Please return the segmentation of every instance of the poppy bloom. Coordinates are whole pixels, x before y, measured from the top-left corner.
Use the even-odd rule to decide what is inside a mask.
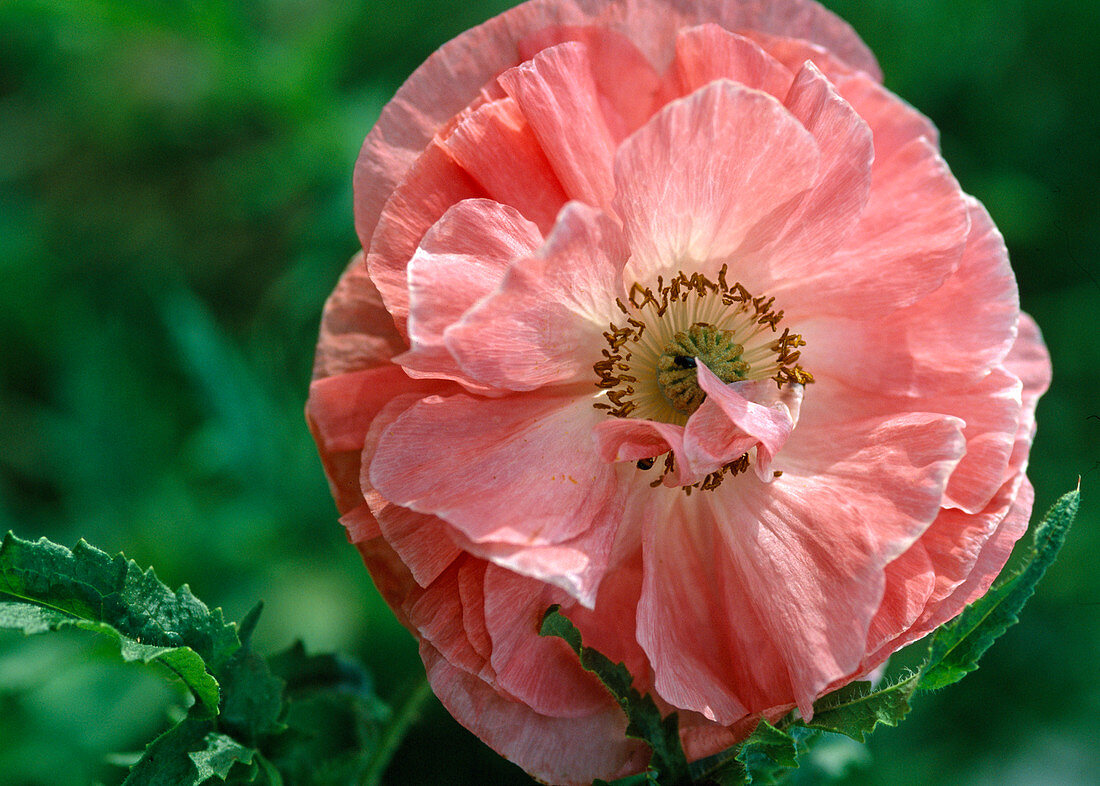
[[[1025,475],[1036,401],[1049,381],[1050,363],[1034,323],[1022,313],[1003,241],[981,204],[963,193],[939,154],[936,130],[927,119],[882,87],[875,59],[846,24],[810,0],[533,0],[442,46],[401,88],[367,138],[355,170],[355,220],[362,247],[326,305],[307,412],[345,526],[383,596],[417,638],[433,689],[456,718],[503,755],[549,783],[580,783],[637,772],[647,758],[618,707],[562,641],[536,635],[542,613],[557,602],[594,648],[625,665],[665,712],[676,711],[689,759],[712,754],[741,739],[761,717],[776,718],[881,665],[891,652],[933,630],[987,590],[1028,523],[1033,494]]]

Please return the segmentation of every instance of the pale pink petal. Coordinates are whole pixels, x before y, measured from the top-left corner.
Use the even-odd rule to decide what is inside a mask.
[[[452,665],[429,644],[422,642],[420,650],[433,691],[447,709],[458,721],[488,745],[510,760],[522,762],[525,769],[540,780],[562,786],[587,786],[596,778],[615,778],[639,771],[645,766],[649,752],[642,742],[625,737],[626,716],[617,705],[610,703],[599,711],[582,718],[549,717],[536,712],[522,702],[506,698],[483,681]]]
[[[404,335],[409,306],[407,266],[425,234],[453,204],[465,199],[485,197],[482,188],[434,141],[416,161],[402,182],[386,202],[369,245],[365,245],[368,271],[399,331]]]
[[[663,484],[670,487],[688,485],[701,481],[718,467],[711,460],[701,467],[695,466],[684,446],[684,427],[663,422],[632,418],[608,418],[597,423],[593,431],[599,454],[605,462],[636,461],[640,459],[656,457],[671,451],[674,458],[673,470],[665,475]]]
[[[484,588],[484,578],[488,564],[480,559],[464,559],[459,562],[458,577],[458,589],[462,604],[462,617],[463,627],[470,644],[485,661],[481,674],[487,679],[492,679],[493,671],[489,659],[493,650],[485,619]]]
[[[558,717],[578,718],[598,711],[607,705],[610,695],[596,677],[582,668],[577,656],[564,641],[556,637],[540,637],[538,633],[543,615],[550,606],[566,599],[560,591],[534,580],[518,576],[504,569],[491,565],[486,569],[484,583],[484,610],[487,629],[492,642],[491,664],[496,675],[496,686],[523,702],[540,714]]]
[[[756,447],[755,469],[761,480],[771,482],[771,461],[786,442],[797,420],[802,394],[802,385],[787,388],[791,396],[787,401],[778,400],[769,407],[755,402],[760,387],[775,388],[774,382],[724,384],[704,363],[697,363],[697,376],[699,384],[707,396],[703,404],[689,420],[684,432],[684,449],[692,466],[704,467],[709,464],[715,469],[739,457],[751,448]]]
[[[337,452],[362,449],[364,439],[371,422],[380,409],[396,395],[403,392],[415,384],[398,365],[387,365],[315,380],[310,386],[310,396],[307,406],[307,414],[316,426],[321,446],[324,451]]]
[[[1034,490],[1026,476],[1022,476],[1010,508],[996,529],[984,544],[970,573],[950,597],[927,619],[918,624],[925,629],[932,630],[955,616],[966,606],[985,594],[1006,563],[1014,545],[1027,530],[1028,524],[1034,501]]]
[[[361,469],[360,486],[365,502],[377,524],[379,531],[405,564],[418,584],[425,587],[432,583],[460,554],[460,548],[450,536],[449,527],[438,518],[393,504],[382,496],[370,483],[370,464],[365,461]],[[386,404],[374,418],[364,440],[363,456],[373,457],[382,434],[398,417],[427,395],[420,392],[408,392],[395,397]],[[433,391],[446,390],[440,383],[435,383]]]
[[[363,503],[359,482],[361,455],[368,428],[376,415],[390,399],[403,392],[422,390],[433,393],[441,388],[437,381],[418,382],[410,379],[399,366],[384,365],[345,374],[317,379],[310,385],[310,397],[306,406],[306,417],[315,440],[334,496],[341,513],[346,513]]]
[[[606,125],[617,143],[645,123],[654,112],[670,98],[664,81],[629,38],[616,31],[595,26],[546,27],[523,40],[518,45],[523,59],[530,60],[541,51],[563,43],[573,41],[584,45],[592,70],[592,74],[600,99],[600,106]]]
[[[462,552],[448,534],[448,526],[436,517],[390,504],[375,491],[365,493],[365,498],[378,522],[379,531],[407,566],[418,584],[428,587]]]
[[[414,629],[408,618],[405,608],[414,596],[422,591],[404,564],[383,538],[374,538],[355,545],[365,565],[378,592],[390,607],[400,623],[410,630]]]
[[[656,693],[675,707],[693,710],[722,725],[728,725],[757,708],[771,707],[793,694],[781,663],[780,655],[763,626],[735,560],[718,533],[718,524],[705,507],[706,494],[687,498],[677,490],[663,491],[665,506],[659,507],[656,497],[643,540],[644,578],[637,613],[638,639],[654,668]],[[736,478],[727,480],[720,489],[739,485]]]
[[[410,305],[407,326],[411,349],[393,360],[414,377],[433,377],[457,380],[476,392],[485,392],[491,387],[472,381],[458,367],[444,343],[444,332],[459,321],[468,310],[497,287],[512,262],[533,252],[543,242],[539,229],[512,208],[490,200],[463,200],[451,207],[424,237],[407,270]]]
[[[956,507],[971,513],[977,513],[987,505],[1007,475],[1009,462],[1015,440],[1017,424],[1021,416],[1020,403],[1021,385],[1014,377],[1000,370],[993,370],[973,388],[958,396],[944,396],[937,411],[952,412],[965,419],[967,425],[963,432],[967,445],[967,452],[952,474],[945,494],[944,507]]]
[[[674,65],[684,95],[688,94],[716,80],[728,79],[768,93],[781,100],[786,96],[793,80],[793,73],[764,51],[760,46],[748,39],[712,24],[681,30],[676,37],[676,59]]]
[[[939,148],[939,136],[936,128],[929,119],[877,82],[862,74],[854,74],[836,81],[838,93],[852,106],[873,132],[875,159],[883,162],[913,140],[922,137],[935,147]]]
[[[615,490],[614,472],[594,451],[590,434],[593,422],[600,416],[585,399],[527,396],[488,400],[459,395],[447,398],[431,397],[416,404],[390,425],[382,435],[370,468],[370,481],[384,497],[401,506],[441,517],[472,541],[540,545],[562,543],[589,529]]]
[[[587,48],[583,44],[570,42],[542,51],[532,59],[502,74],[498,79],[503,88],[516,103],[533,131],[568,197],[602,207],[609,206],[614,192],[611,165],[616,144],[600,109],[600,98]]]
[[[886,642],[895,639],[900,631],[908,630],[924,610],[936,586],[936,574],[934,565],[924,545],[925,540],[938,524],[933,524],[922,538],[885,567],[885,589],[881,603],[870,625],[867,638],[867,651],[874,651]]]
[[[545,545],[532,545],[501,542],[476,542],[464,537],[461,532],[449,528],[448,540],[461,545],[462,550],[521,576],[530,577],[562,589],[585,607],[592,608],[606,575],[624,501],[621,497],[614,497],[597,515],[592,526],[580,535],[560,543]]]
[[[820,153],[819,177],[812,190],[800,204],[781,234],[766,251],[767,260],[761,259],[761,264],[769,264],[774,276],[801,275],[808,260],[826,260],[853,232],[867,204],[870,192],[872,165],[875,155],[870,128],[816,67],[807,62],[798,72],[783,103],[817,140]]]
[[[363,253],[359,252],[351,261],[325,304],[313,372],[314,378],[339,375],[384,364],[393,356],[405,348],[405,343],[395,326],[368,274]]]
[[[1034,427],[1034,412],[1038,399],[1049,387],[1052,375],[1052,368],[1049,354],[1044,344],[1038,327],[1032,318],[1026,313],[1020,313],[1016,339],[1004,363],[1006,369],[1020,379],[1023,387],[1021,396],[1023,405],[1020,427],[1021,435],[1026,435],[1029,447]],[[1027,446],[1022,451],[1026,458]]]
[[[651,689],[651,671],[648,660],[636,638],[636,608],[641,589],[643,573],[641,548],[639,544],[634,546],[627,557],[616,562],[606,574],[600,586],[596,605],[587,607],[576,605],[568,610],[567,616],[581,632],[585,646],[592,647],[617,663],[625,663],[633,678],[633,686],[643,694]],[[628,503],[620,507],[620,517],[629,516],[623,509]]]
[[[473,646],[464,624],[464,605],[459,588],[461,566],[473,560],[464,557],[435,580],[422,592],[412,594],[406,603],[409,621],[416,631],[451,663],[469,673],[489,679],[493,678],[493,670],[486,657]]]
[[[438,129],[470,103],[495,76],[519,62],[517,42],[547,27],[596,25],[616,30],[632,41],[659,72],[672,62],[676,30],[713,21],[728,30],[748,30],[816,42],[819,50],[832,52],[838,59],[879,79],[880,72],[872,54],[847,23],[811,0],[776,0],[746,3],[723,0],[638,0],[632,3],[586,0],[563,3],[558,0],[535,0],[518,6],[465,33],[440,48],[406,82],[385,109],[364,144],[355,169],[355,223],[362,245],[367,249],[384,202]],[[831,71],[817,61],[818,66],[831,76]],[[790,70],[797,70],[805,56]]]
[[[927,412],[955,416],[965,421],[963,436],[966,441],[966,453],[953,472],[942,503],[944,507],[957,507],[972,513],[982,510],[1004,482],[1021,414],[1019,380],[1002,369],[995,368],[968,386],[957,389],[931,391],[921,395],[905,395],[863,391],[823,375],[809,388],[815,405],[808,424],[815,429],[827,423],[842,428],[846,422],[873,417],[885,417],[904,412]]]
[[[715,491],[690,498],[707,507],[692,511],[692,520],[655,519],[646,564],[652,568],[639,608],[639,639],[655,667],[659,694],[671,702],[728,723],[746,712],[760,711],[794,697],[804,715],[821,689],[855,670],[863,657],[865,637],[884,592],[883,567],[910,546],[936,516],[944,485],[963,448],[957,420],[935,416],[910,415],[889,421],[850,425],[844,433],[819,435],[820,464],[811,471],[794,464],[770,486],[746,475],[728,478]],[[765,665],[739,662],[745,653],[763,653]]]
[[[789,214],[816,179],[818,152],[814,138],[775,98],[729,81],[718,81],[668,105],[621,146],[615,160],[616,208],[633,254],[628,269],[636,280],[648,283],[660,273],[712,260],[715,268],[735,254],[757,223],[766,220],[774,225],[783,214]],[[756,237],[757,244],[771,239]]]
[[[730,2],[726,0],[672,0],[656,4],[670,6],[683,16],[679,28],[714,22],[727,29],[773,41],[778,37],[785,37],[804,48],[812,42],[815,50],[831,52],[836,63],[844,63],[846,68],[861,69],[877,77],[881,75],[874,57],[848,24],[817,3],[806,0],[753,0],[749,2]],[[789,69],[795,72],[806,58],[802,57]]]
[[[912,625],[883,640],[865,659],[865,665],[870,666],[881,662],[899,648],[924,636],[961,612],[964,607],[985,593],[1006,562],[1015,543],[1026,530],[1033,503],[1033,492],[1030,482],[1022,475],[1009,481],[984,512],[971,516],[957,511],[945,511],[941,517],[918,543],[927,552],[935,571],[935,586],[920,616]],[[907,555],[902,555],[901,562],[908,563]],[[875,642],[870,640],[869,644],[873,649]]]
[[[861,420],[825,421],[813,407],[803,405],[798,428],[792,432],[776,465],[784,474],[774,492],[779,496],[796,485],[807,495],[816,494],[820,509],[833,511],[833,526],[843,526],[845,522],[872,533],[884,545],[887,561],[897,556],[936,519],[948,479],[965,453],[966,445],[962,432],[965,425],[958,417],[925,412],[904,412],[885,417],[871,417]],[[890,516],[876,514],[879,504],[892,509]],[[845,500],[860,500],[865,510],[854,509]]]
[[[346,530],[349,542],[356,544],[365,542],[381,535],[381,530],[368,505],[364,504],[342,515],[339,520]]]
[[[620,275],[628,255],[617,224],[596,210],[575,202],[567,204],[545,245],[534,255],[515,261],[497,291],[464,316],[461,322],[446,330],[446,346],[461,367],[470,377],[488,386],[512,390],[532,390],[545,385],[594,380],[593,364],[600,359],[599,348],[605,344],[602,334],[619,314],[615,306],[616,299],[625,296]]]
[[[970,218],[970,231],[956,271],[939,287],[905,309],[874,319],[874,314],[854,305],[844,319],[826,320],[797,326],[807,342],[803,361],[812,373],[837,377],[850,386],[866,392],[933,396],[940,391],[965,389],[1004,359],[1015,338],[1019,310],[1017,288],[1001,235],[993,225],[986,211],[971,197],[964,198]],[[1037,368],[1042,368],[1043,354],[1037,358]]]
[[[506,97],[481,106],[461,120],[441,144],[458,164],[477,181],[492,199],[515,208],[544,232],[548,232],[567,197],[531,129],[513,99]]]
[[[772,57],[793,73],[798,72],[806,62],[810,62],[835,83],[862,70],[876,81],[881,81],[881,75],[876,68],[868,69],[843,59],[838,52],[820,42],[816,43],[796,36],[771,35],[755,28],[741,31],[744,35],[757,43]]]
[[[958,267],[970,226],[968,203],[944,161],[928,141],[917,138],[885,162],[876,162],[872,169],[871,196],[857,226],[844,245],[827,260],[808,258],[786,261],[769,290],[789,313],[797,315],[854,315],[864,319],[881,316],[914,303],[940,287]]]

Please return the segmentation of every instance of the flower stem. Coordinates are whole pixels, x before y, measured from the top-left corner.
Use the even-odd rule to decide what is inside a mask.
[[[395,710],[393,715],[383,731],[381,739],[369,761],[360,781],[360,786],[381,786],[382,777],[409,729],[418,718],[427,700],[432,694],[430,686],[425,676],[414,683]]]

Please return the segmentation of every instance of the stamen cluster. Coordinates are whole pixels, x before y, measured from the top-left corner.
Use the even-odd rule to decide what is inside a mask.
[[[752,295],[741,283],[727,284],[727,266],[722,267],[715,281],[698,272],[689,275],[681,271],[667,281],[658,276],[656,288],[633,283],[626,302],[615,301],[625,320],[623,325],[610,324],[604,336],[608,346],[602,350],[602,359],[594,364],[598,388],[604,392],[592,406],[618,418],[635,417],[683,425],[705,400],[706,394],[698,384],[697,367],[700,362],[724,382],[774,380],[778,386],[813,383],[813,376],[797,364],[806,341],[786,328],[777,336],[784,311],[774,309],[774,298]],[[750,456],[746,453],[684,490],[717,488],[725,476],[742,474],[750,467]],[[649,485],[656,487],[675,470],[675,457],[671,451],[664,455],[660,476]],[[657,463],[656,457],[637,461],[638,469],[649,470]]]
[[[774,309],[774,298],[752,296],[741,283],[726,284],[727,266],[723,265],[715,281],[702,274],[679,272],[667,282],[659,275],[656,288],[633,283],[626,303],[617,298],[616,305],[625,317],[625,325],[611,324],[603,335],[609,346],[602,350],[603,359],[593,364],[598,388],[607,392],[594,406],[616,417],[639,417],[683,424],[704,398],[702,391],[680,391],[686,379],[697,388],[694,356],[689,359],[684,346],[705,346],[704,341],[712,343],[729,372],[706,363],[723,381],[772,379],[779,385],[812,383],[812,375],[797,364],[806,341],[787,329],[770,341],[759,337],[767,332],[776,333],[785,312]],[[672,398],[659,378],[663,373],[678,386]],[[680,406],[673,399],[683,394],[685,403]]]

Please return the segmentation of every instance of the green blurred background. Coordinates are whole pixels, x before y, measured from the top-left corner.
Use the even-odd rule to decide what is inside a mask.
[[[302,416],[319,308],[357,243],[352,227],[350,175],[358,148],[385,101],[422,59],[448,38],[510,5],[502,0],[383,2],[148,0],[6,0],[0,4],[0,530],[72,544],[81,536],[109,552],[124,551],[174,586],[188,581],[198,596],[239,619],[259,597],[267,602],[257,642],[268,653],[302,636],[310,650],[354,652],[372,668],[383,697],[398,695],[421,668],[411,639],[392,619],[343,536]],[[934,119],[942,131],[944,153],[965,189],[983,200],[1008,239],[1024,303],[1045,331],[1055,363],[1055,385],[1039,406],[1040,428],[1031,463],[1040,511],[1083,476],[1083,510],[1067,546],[1018,625],[989,652],[978,672],[945,693],[922,696],[902,729],[881,729],[842,781],[851,784],[1095,784],[1100,770],[1100,571],[1096,567],[1100,478],[1100,344],[1092,329],[1100,313],[1100,212],[1095,181],[1100,168],[1100,8],[1091,0],[1050,5],[1018,0],[830,0],[877,53],[889,86]],[[137,750],[162,728],[176,696],[154,672],[117,663],[109,647],[84,634],[29,638],[0,634],[0,785],[118,783],[124,771],[105,762],[107,753]],[[386,783],[531,784],[432,705],[394,762]]]

